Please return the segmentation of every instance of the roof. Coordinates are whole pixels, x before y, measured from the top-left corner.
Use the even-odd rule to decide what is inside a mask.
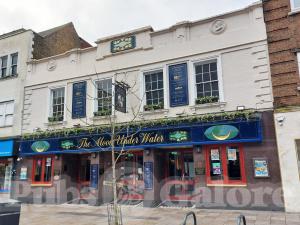
[[[22,28],[20,29],[19,29],[6,33],[5,33],[1,35],[0,34],[0,39],[2,39],[15,35],[28,31],[26,29]]]
[[[60,26],[52,28],[48,30],[43,31],[38,33],[40,36],[45,37],[50,35],[64,28],[65,27],[70,26],[74,26],[72,22],[70,22],[65,24],[64,24]]]

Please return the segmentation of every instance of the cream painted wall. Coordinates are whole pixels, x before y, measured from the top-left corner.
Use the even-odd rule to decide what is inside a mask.
[[[275,117],[276,133],[279,155],[281,173],[283,190],[284,192],[285,208],[287,212],[300,212],[300,177],[298,163],[298,157],[297,152],[295,140],[300,138],[300,114],[299,110],[294,112],[282,113],[275,113]],[[278,122],[282,120],[283,118],[282,125]]]
[[[0,102],[10,101],[13,100],[14,102],[14,111],[13,126],[5,127],[0,127],[0,138],[17,136],[21,134],[21,121],[23,104],[24,82],[26,76],[27,70],[27,62],[31,59],[33,34],[32,31],[28,31],[18,34],[5,38],[0,39],[0,56],[9,55],[18,52],[18,76],[13,78],[0,79]]]
[[[92,48],[84,50],[73,50],[61,55],[32,62],[26,80],[24,110],[23,133],[31,132],[38,127],[44,130],[66,127],[71,127],[76,124],[86,125],[108,123],[107,119],[102,118],[98,119],[93,118],[95,90],[93,83],[98,79],[109,77],[114,77],[118,80],[124,80],[131,85],[135,84],[134,92],[128,96],[128,114],[117,113],[117,121],[122,122],[130,120],[135,116],[129,111],[132,107],[136,113],[140,105],[138,98],[143,98],[143,72],[153,70],[162,69],[164,73],[165,95],[165,110],[154,113],[146,113],[141,111],[138,119],[153,119],[178,116],[179,114],[186,115],[225,111],[234,111],[239,104],[252,109],[269,109],[273,107],[270,80],[266,35],[261,5],[257,4],[241,11],[202,21],[178,24],[168,29],[153,32],[147,27],[131,33],[127,31],[126,35],[136,34],[137,48],[123,52],[114,54],[109,53],[110,38],[104,38],[99,40],[97,48]],[[195,83],[194,64],[209,59],[218,59],[219,75],[222,81],[221,90],[224,94],[223,104],[210,107],[199,108],[195,106]],[[189,70],[189,78],[190,106],[169,108],[168,77],[168,65],[187,61]],[[64,123],[53,126],[47,123],[49,112],[50,87],[61,86],[66,86],[66,115]],[[88,80],[87,117],[80,120],[71,120],[72,84],[82,80]],[[227,25],[227,29],[221,34],[212,34],[210,29],[214,19],[223,19]],[[47,70],[49,62],[57,66],[54,70]]]

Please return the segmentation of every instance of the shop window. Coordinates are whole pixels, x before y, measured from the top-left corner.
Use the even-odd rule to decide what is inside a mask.
[[[300,9],[300,0],[291,0],[291,8],[292,10],[299,9]]]
[[[15,53],[11,55],[11,75],[17,75],[17,69],[18,57],[18,53]]]
[[[0,103],[0,127],[11,126],[13,125],[13,121],[14,107],[14,101],[8,101],[10,102],[6,102]]]
[[[148,72],[144,74],[145,82],[145,87],[146,103],[145,108],[144,106],[145,111],[159,109],[163,109],[164,107],[164,96],[163,77],[163,71],[161,70],[159,71]]]
[[[207,147],[206,151],[207,173],[206,171],[207,179],[207,185],[213,184],[228,185],[245,185],[246,183],[245,171],[244,162],[243,151],[241,146],[231,145],[225,146],[220,146]]]
[[[197,99],[202,99],[206,97],[208,98],[212,97],[217,101],[219,98],[219,84],[217,66],[217,61],[211,61],[207,62],[199,63],[195,64],[196,87],[197,95]]]
[[[298,52],[297,55],[298,67],[299,75],[300,77],[300,52]]]
[[[51,103],[52,101],[51,108],[51,116],[53,116],[49,118],[49,122],[53,121],[63,121],[64,117],[65,99],[65,89],[63,86],[62,88],[58,88],[54,89],[51,90]]]
[[[7,68],[8,56],[4,56],[0,58],[1,66],[1,77],[5,77],[7,74]]]
[[[33,160],[32,179],[32,183],[35,184],[51,184],[52,180],[53,172],[53,157],[49,156],[45,157],[43,157],[35,158]]]
[[[112,79],[104,79],[106,80],[101,80],[96,82],[97,90],[97,101],[96,103],[97,107],[96,111],[102,116],[109,115],[111,115],[112,109]]]

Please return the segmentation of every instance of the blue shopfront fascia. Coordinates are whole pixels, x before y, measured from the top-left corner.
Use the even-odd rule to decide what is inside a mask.
[[[116,137],[115,151],[120,151],[121,149],[130,150],[134,150],[170,148],[205,145],[244,143],[253,143],[262,141],[262,124],[260,119],[256,119],[254,120],[232,121],[220,121],[212,123],[184,124],[176,126],[160,127],[143,129],[133,135],[129,134],[118,134]],[[86,134],[84,135],[46,139],[24,140],[20,142],[20,155],[25,156],[51,154],[63,154],[86,153],[107,151],[111,151],[110,139],[110,135],[92,134]],[[237,135],[228,139],[224,138],[224,135],[215,140],[209,139],[205,133],[213,127],[235,127],[238,131]]]
[[[14,141],[12,140],[7,140],[3,141],[0,141],[0,157],[11,157],[13,155],[13,151]]]

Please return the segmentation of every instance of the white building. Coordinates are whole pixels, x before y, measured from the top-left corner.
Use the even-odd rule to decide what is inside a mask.
[[[273,104],[269,70],[266,34],[261,4],[257,3],[240,10],[194,22],[182,22],[164,30],[154,31],[150,26],[97,40],[97,46],[84,49],[75,49],[52,57],[31,61],[25,87],[24,108],[22,132],[26,137],[21,144],[21,154],[24,158],[19,165],[19,171],[26,169],[29,184],[24,182],[28,193],[16,197],[25,201],[32,201],[29,193],[42,201],[38,194],[42,191],[54,202],[63,202],[78,198],[89,198],[79,192],[77,196],[69,197],[67,188],[73,187],[80,188],[87,185],[96,189],[96,202],[104,202],[102,178],[87,173],[82,176],[81,171],[90,171],[90,165],[96,165],[100,172],[110,167],[110,153],[101,150],[107,141],[103,135],[96,148],[86,139],[64,131],[74,132],[88,126],[91,130],[91,136],[95,126],[108,123],[112,117],[107,115],[114,111],[113,94],[119,82],[130,86],[132,91],[128,93],[125,113],[117,111],[115,119],[119,123],[126,122],[136,117],[131,110],[138,113],[137,121],[152,121],[156,119],[179,118],[197,118],[209,113],[222,114],[242,109],[252,109],[258,111],[260,116],[251,122],[231,120],[227,118],[227,122],[212,121],[210,125],[235,127],[239,131],[239,136],[222,135],[217,139],[204,138],[202,131],[207,125],[189,124],[200,134],[193,136],[191,131],[178,125],[177,130],[169,131],[167,127],[164,131],[176,136],[175,141],[166,143],[165,133],[159,136],[159,128],[151,131],[152,145],[148,143],[131,146],[130,161],[135,169],[128,177],[134,188],[143,187],[149,184],[143,177],[143,163],[153,163],[152,171],[156,179],[149,188],[136,195],[128,194],[129,198],[142,199],[147,207],[157,202],[164,202],[173,198],[170,193],[163,197],[159,196],[161,181],[172,176],[179,177],[176,181],[183,185],[190,185],[194,191],[197,186],[224,187],[226,191],[233,190],[229,187],[238,187],[251,192],[252,200],[244,208],[258,208],[281,209],[282,203],[268,201],[254,206],[254,189],[267,187],[271,185],[274,191],[281,187],[278,165],[272,115]],[[235,155],[232,159],[238,166],[234,168],[225,169],[227,160],[227,150],[231,149]],[[219,161],[210,165],[210,155],[214,150],[218,150],[218,157],[225,157],[223,162]],[[122,139],[129,143],[142,141],[135,137],[131,139],[127,136]],[[53,184],[60,189],[59,199],[53,191]],[[171,171],[173,156],[179,163],[174,166],[176,172]],[[184,170],[176,167],[181,163],[188,166]],[[187,135],[181,143],[177,138],[182,135]],[[60,132],[54,141],[52,136],[55,132]],[[238,174],[234,179],[230,174],[234,171]],[[258,164],[264,162],[264,166],[258,169]],[[174,184],[171,180],[168,184],[171,189]],[[80,177],[78,181],[73,181],[76,176]],[[189,198],[185,193],[183,199]],[[127,158],[121,162],[127,163]],[[259,175],[259,169],[264,172]],[[225,207],[231,204],[227,201]],[[121,167],[126,170],[126,165]]]
[[[24,86],[24,82],[27,72],[27,62],[32,58],[33,32],[29,30],[21,29],[6,34],[0,35],[0,91],[0,139],[0,193],[8,193],[10,190],[11,178],[11,174],[13,163],[13,156],[15,155],[17,146],[16,140],[21,134],[21,127]]]

